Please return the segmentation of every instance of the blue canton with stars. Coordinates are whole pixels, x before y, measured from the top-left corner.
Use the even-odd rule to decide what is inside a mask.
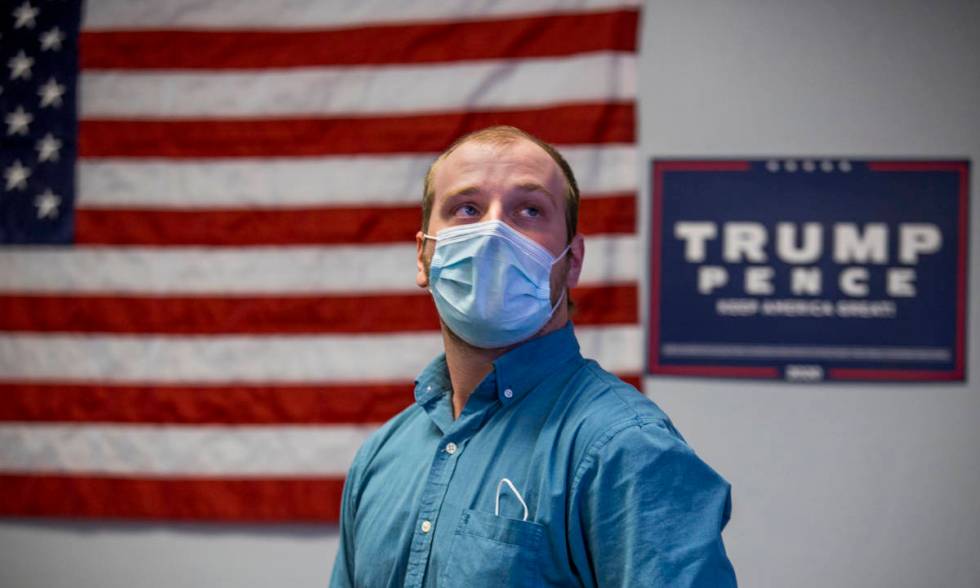
[[[0,3],[0,114],[0,244],[69,244],[73,237],[77,116],[76,111],[80,2],[27,0]]]

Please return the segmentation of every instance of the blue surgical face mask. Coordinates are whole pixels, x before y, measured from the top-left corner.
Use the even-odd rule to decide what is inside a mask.
[[[530,338],[546,324],[564,297],[564,291],[555,305],[551,305],[550,278],[551,268],[568,252],[570,245],[556,258],[546,249],[502,221],[492,220],[444,229],[436,236],[424,235],[437,242],[430,266],[429,287],[441,318],[451,331],[471,345],[481,348],[496,348],[508,346]]]

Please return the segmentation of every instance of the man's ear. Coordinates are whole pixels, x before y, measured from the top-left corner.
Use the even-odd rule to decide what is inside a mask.
[[[583,265],[584,255],[584,239],[580,234],[576,234],[573,238],[568,252],[569,264],[566,280],[566,286],[569,290],[577,286],[579,281]]]
[[[417,267],[416,284],[421,288],[427,288],[429,284],[428,281],[428,273],[427,273],[424,261],[424,254],[426,239],[422,231],[418,231],[416,235],[417,253]]]

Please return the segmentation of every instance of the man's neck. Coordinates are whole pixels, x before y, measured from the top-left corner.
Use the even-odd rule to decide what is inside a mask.
[[[458,418],[471,394],[479,384],[493,368],[492,362],[508,350],[508,348],[484,349],[473,347],[460,339],[452,333],[443,325],[443,337],[445,349],[446,363],[452,387],[453,419]]]
[[[493,368],[493,361],[523,342],[503,348],[485,349],[474,347],[459,338],[442,325],[442,329],[447,367],[452,387],[453,418],[458,419],[471,394]],[[532,339],[546,334],[564,326],[568,319],[567,307],[563,304],[549,321]]]

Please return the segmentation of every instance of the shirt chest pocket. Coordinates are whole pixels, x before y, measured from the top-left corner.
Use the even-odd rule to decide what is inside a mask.
[[[465,587],[489,587],[538,586],[542,585],[540,561],[544,538],[544,527],[539,523],[501,517],[493,514],[471,510],[463,510],[453,537],[448,560],[440,584],[448,588]]]

